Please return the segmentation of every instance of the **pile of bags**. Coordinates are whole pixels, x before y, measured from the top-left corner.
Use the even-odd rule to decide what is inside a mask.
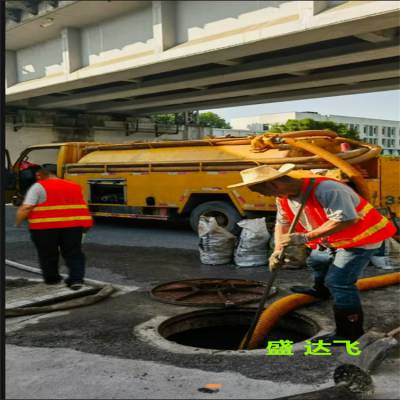
[[[198,227],[200,259],[203,264],[217,265],[234,263],[237,267],[250,267],[263,266],[268,264],[268,260],[274,248],[273,238],[267,229],[266,225],[265,218],[247,219],[241,221],[237,223],[242,229],[239,239],[222,227],[218,225],[214,217],[209,217],[201,216]],[[375,256],[371,257],[371,262],[375,267],[388,270],[400,268],[400,244],[392,238],[386,240],[379,254]],[[304,246],[288,246],[285,250],[284,269],[297,269],[305,267],[305,261],[308,255],[307,250]]]
[[[232,234],[217,224],[215,217],[209,217],[201,216],[198,227],[200,259],[203,264],[210,264],[214,265],[225,264],[229,264],[233,261],[239,267],[252,267],[266,265],[271,251],[269,244],[271,236],[267,229],[266,225],[265,218],[242,220],[237,224],[242,228],[239,240]]]

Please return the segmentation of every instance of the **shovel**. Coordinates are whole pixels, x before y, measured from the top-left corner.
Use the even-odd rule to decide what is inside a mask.
[[[356,400],[364,397],[361,396],[371,393],[374,389],[371,374],[381,363],[386,357],[392,349],[396,348],[400,343],[400,338],[398,339],[400,332],[400,326],[390,332],[386,333],[370,331],[365,334],[358,339],[360,349],[362,349],[361,357],[348,356],[345,350],[338,358],[343,363],[335,369],[333,376],[334,386],[311,392],[298,394],[291,396],[277,398],[276,400],[321,400],[352,399]]]
[[[256,326],[260,316],[264,309],[265,302],[269,296],[272,286],[277,276],[278,269],[274,269],[271,273],[266,285],[264,293],[260,301],[258,308],[247,333],[244,339],[243,345],[241,344],[239,350],[248,349],[248,345],[253,335]],[[288,234],[294,233],[294,231],[307,200],[314,185],[314,179],[311,179],[309,184],[303,197],[302,197],[300,206],[291,224],[289,229]],[[280,261],[283,261],[285,254],[284,255],[285,249],[283,248],[280,255]]]

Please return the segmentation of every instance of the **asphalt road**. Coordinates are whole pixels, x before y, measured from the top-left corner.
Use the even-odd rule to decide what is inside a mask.
[[[154,286],[164,282],[198,277],[243,278],[266,281],[270,275],[265,267],[236,269],[233,265],[209,266],[200,263],[197,247],[197,236],[188,227],[141,221],[102,220],[96,223],[85,239],[84,248],[87,259],[87,278],[133,287],[133,291],[87,307],[27,319],[7,334],[6,381],[8,398],[153,398],[272,398],[315,390],[332,384],[332,374],[337,357],[306,357],[300,352],[289,358],[267,357],[263,354],[249,356],[213,354],[182,354],[171,352],[153,343],[143,342],[134,332],[134,328],[155,318],[175,316],[195,309],[156,302],[150,298],[148,291]],[[367,309],[366,322],[367,328],[376,327],[386,331],[398,326],[399,287],[393,287],[383,290],[362,294]],[[32,266],[38,267],[35,249],[31,243],[26,227],[14,228],[15,208],[6,207],[6,250],[8,259]],[[278,296],[283,296],[290,285],[311,282],[308,270],[280,271]],[[385,397],[396,389],[395,374],[391,371],[399,365],[397,357],[378,381]],[[328,301],[307,307],[307,312],[315,316],[317,321],[331,319],[331,306]],[[212,394],[199,392],[198,388],[209,383],[223,383],[222,391]],[[29,273],[22,273],[13,268],[7,268],[6,275],[39,277]],[[383,273],[369,266],[365,274],[370,275]]]
[[[120,219],[111,219],[101,218],[95,220],[95,225],[86,235],[83,246],[87,257],[87,266],[86,277],[116,284],[129,285],[135,285],[135,280],[117,272],[126,268],[129,272],[129,259],[144,258],[160,249],[172,253],[178,253],[182,256],[190,255],[194,258],[197,253],[197,236],[186,223],[175,224],[161,221],[135,221]],[[20,227],[15,227],[15,216],[16,208],[12,206],[6,206],[6,258],[14,261],[34,267],[39,267],[35,250],[30,238],[26,222]],[[10,275],[32,277],[37,275],[20,271],[7,266],[6,273]],[[104,264],[109,264],[109,260],[114,258],[116,262],[120,256],[124,259],[120,264],[116,263],[110,269],[104,268]],[[61,272],[68,273],[61,258]],[[105,257],[98,257],[101,251]]]

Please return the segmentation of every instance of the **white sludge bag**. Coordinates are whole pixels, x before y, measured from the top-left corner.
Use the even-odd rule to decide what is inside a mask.
[[[225,229],[218,225],[214,217],[209,217],[201,216],[199,222],[198,228],[199,240],[199,245],[200,259],[203,264],[219,265],[220,264],[229,264],[232,260],[236,237]]]
[[[371,256],[371,263],[377,268],[389,270],[396,269],[400,268],[400,244],[394,238],[390,238],[385,241],[384,246],[384,250],[381,255]]]
[[[271,237],[271,236],[267,229],[265,219],[266,218],[249,219],[243,220],[237,223],[242,229],[239,242],[234,253],[234,263],[240,267],[252,267],[266,265],[268,262],[268,243]]]

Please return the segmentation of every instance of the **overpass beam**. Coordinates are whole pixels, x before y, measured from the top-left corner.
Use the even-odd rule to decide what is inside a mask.
[[[390,29],[381,31],[373,32],[368,32],[355,35],[355,37],[359,38],[366,41],[373,43],[377,43],[390,41],[393,40],[396,34],[395,29]]]
[[[301,99],[316,98],[321,97],[321,93],[320,88],[301,89],[286,91],[280,91],[275,93],[259,94],[252,96],[246,96],[229,99],[225,99],[223,103],[219,100],[193,102],[189,102],[178,105],[173,105],[149,108],[132,111],[121,112],[121,114],[129,115],[134,117],[156,113],[165,113],[178,112],[195,109],[198,110],[208,110],[214,108],[224,108],[245,105],[289,101]],[[346,84],[341,84],[324,88],[324,97],[363,93],[390,90],[394,90],[398,87],[400,82],[399,78],[394,78],[390,79],[385,79],[376,81],[364,82],[350,86]]]
[[[6,63],[5,80],[6,78],[6,88],[8,88],[18,83],[17,72],[16,52],[15,51],[7,50],[5,59]]]
[[[64,68],[64,73],[67,74],[71,73],[81,68],[82,68],[81,47],[81,34],[79,29],[69,27],[62,30],[61,35],[63,64]]]
[[[69,99],[61,99],[47,98],[32,101],[30,106],[43,108],[66,107],[111,100],[117,98],[146,95],[180,89],[204,87],[231,81],[238,81],[246,79],[266,77],[284,73],[292,74],[297,72],[330,67],[340,64],[346,65],[362,61],[378,60],[398,56],[398,45],[396,41],[383,44],[373,44],[361,43],[357,45],[349,45],[303,53],[300,58],[297,54],[269,60],[256,61],[226,68],[221,70],[220,68],[203,71],[180,74],[173,78],[160,78],[140,85],[136,84],[118,89],[113,88],[101,89],[92,92],[72,95]]]
[[[320,88],[322,93],[325,88],[333,85],[355,83],[371,80],[387,79],[399,76],[398,63],[394,62],[383,66],[371,66],[350,68],[344,71],[333,71],[316,73],[311,77],[300,77],[275,80],[272,78],[252,83],[241,83],[225,87],[221,87],[201,90],[198,92],[192,92],[176,94],[172,93],[164,95],[157,96],[157,98],[141,99],[119,103],[106,102],[101,104],[90,105],[87,109],[94,112],[105,112],[109,111],[113,112],[137,110],[143,108],[157,107],[199,101],[204,101],[220,99],[222,102],[229,98],[277,92],[296,89],[304,89],[313,87]]]
[[[152,1],[153,23],[153,35],[155,43],[155,49],[158,54],[176,45],[176,1],[164,0],[161,1]]]

